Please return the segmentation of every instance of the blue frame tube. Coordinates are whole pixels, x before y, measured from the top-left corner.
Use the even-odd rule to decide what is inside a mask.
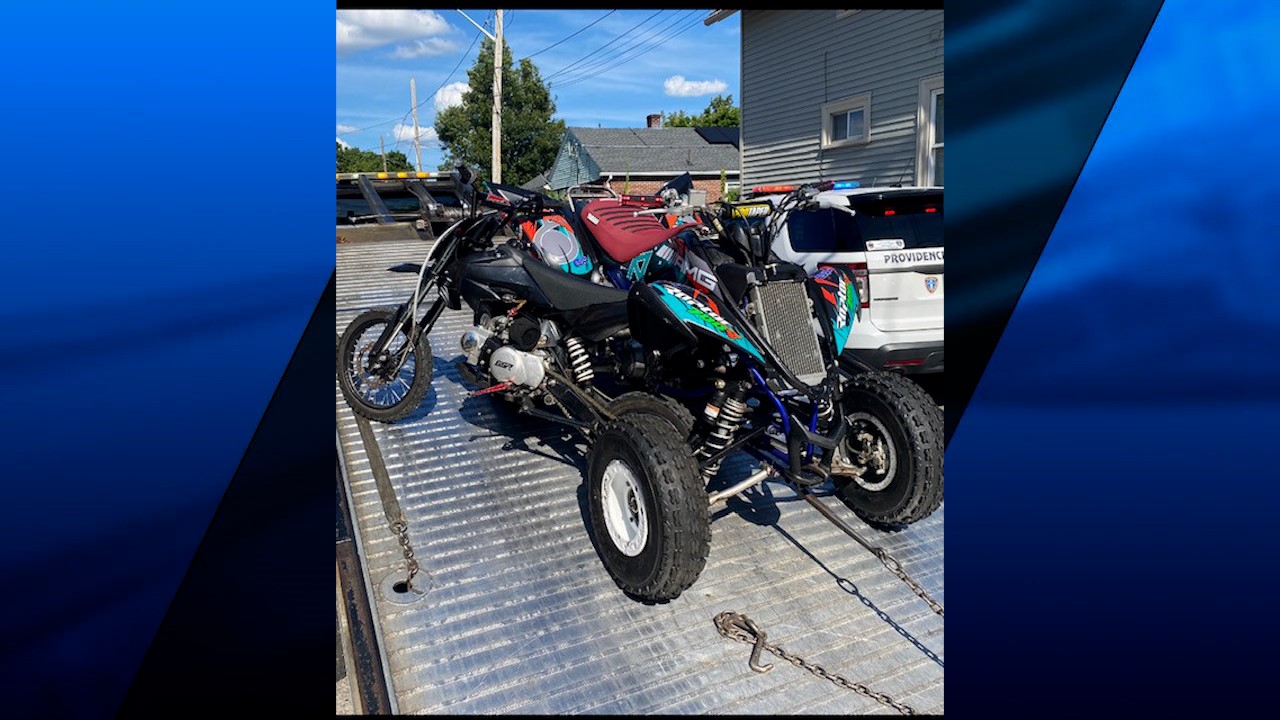
[[[749,370],[752,376],[760,387],[775,406],[779,413],[783,424],[784,437],[789,437],[790,433],[790,417],[782,403],[768,387],[763,377],[756,368],[752,367]]]

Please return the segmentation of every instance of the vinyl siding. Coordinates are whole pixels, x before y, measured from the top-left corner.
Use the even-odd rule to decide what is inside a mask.
[[[742,118],[743,186],[822,180],[859,180],[864,184],[916,183],[916,124],[921,80],[943,74],[943,11],[934,10],[864,10],[837,20],[835,9],[794,11],[742,10]],[[821,149],[823,104],[870,92],[870,142],[860,145]]]
[[[548,175],[549,186],[558,191],[576,185],[593,181],[600,176],[600,169],[570,129],[564,135],[560,149]]]

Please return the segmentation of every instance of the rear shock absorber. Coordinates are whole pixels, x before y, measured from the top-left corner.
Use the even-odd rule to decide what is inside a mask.
[[[717,455],[732,443],[734,436],[741,425],[748,408],[744,400],[746,389],[745,384],[737,383],[725,387],[722,381],[717,381],[718,388],[706,405],[704,411],[704,418],[713,427],[698,453],[698,459],[703,462]],[[711,464],[706,466],[703,471],[704,479],[709,480],[718,474],[723,457]]]
[[[589,353],[578,338],[570,337],[563,342],[569,359],[570,371],[575,382],[581,385],[588,385],[594,379],[594,371]]]

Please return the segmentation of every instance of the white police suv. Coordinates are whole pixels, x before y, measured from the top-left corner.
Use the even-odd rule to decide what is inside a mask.
[[[802,265],[812,274],[820,263],[850,268],[857,282],[861,308],[845,350],[873,367],[913,374],[944,371],[944,282],[943,189],[939,187],[859,187],[856,182],[835,183],[833,191],[847,195],[853,215],[830,209],[797,210],[789,213],[771,247],[779,259]],[[759,199],[786,190],[778,187],[757,187],[751,199]]]

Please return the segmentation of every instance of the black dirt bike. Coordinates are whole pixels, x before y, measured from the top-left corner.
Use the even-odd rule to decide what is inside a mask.
[[[456,176],[472,192],[471,213],[441,235],[423,263],[391,268],[419,274],[413,294],[400,307],[369,310],[350,323],[338,345],[338,379],[344,397],[356,413],[386,423],[407,416],[421,401],[431,381],[433,358],[428,333],[445,308],[470,308],[475,324],[460,337],[459,374],[480,393],[511,401],[519,412],[576,427],[589,442],[586,484],[593,541],[607,571],[627,594],[648,600],[674,599],[696,581],[710,552],[710,506],[776,474],[797,485],[814,486],[849,463],[872,462],[879,450],[858,454],[848,435],[866,417],[880,423],[887,438],[896,428],[921,423],[933,434],[934,415],[916,408],[891,377],[850,375],[834,361],[840,353],[820,344],[823,323],[842,332],[857,307],[856,291],[847,277],[811,280],[792,268],[722,263],[715,271],[744,303],[742,307],[681,282],[691,263],[672,262],[676,253],[713,252],[689,227],[664,227],[652,214],[654,204],[595,206],[587,242],[663,253],[669,261],[657,261],[627,290],[606,286],[559,268],[518,232],[501,242],[498,235],[548,215],[573,215],[573,209],[541,195],[502,185],[480,183],[463,167]],[[882,526],[899,526],[930,513],[941,500],[940,415],[936,446],[912,447],[910,437],[897,446],[912,454],[889,459],[883,484],[861,512]],[[726,456],[741,448],[766,461],[766,467],[732,488],[708,494],[707,485]],[[810,302],[823,297],[818,282],[832,282],[841,308]]]

